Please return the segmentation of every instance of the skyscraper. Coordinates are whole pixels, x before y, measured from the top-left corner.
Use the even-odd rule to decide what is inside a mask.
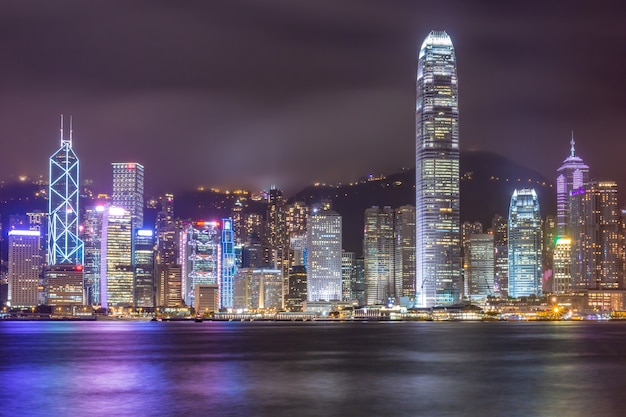
[[[494,295],[495,274],[494,269],[495,264],[494,259],[494,234],[477,233],[469,235],[467,247],[468,268],[466,277],[468,290],[468,295],[471,301],[478,300],[484,300],[489,296]]]
[[[219,306],[223,308],[233,308],[233,294],[234,278],[236,271],[235,246],[234,239],[233,222],[232,218],[224,218],[222,221],[222,237],[221,242],[222,246],[221,275],[220,295]]]
[[[538,197],[534,189],[516,189],[511,197],[508,226],[508,292],[511,297],[529,296],[533,294],[540,295],[542,287],[541,278],[541,248],[542,244],[541,231],[541,221]]]
[[[368,305],[379,304],[387,304],[389,298],[395,297],[394,245],[394,222],[395,212],[389,207],[382,208],[375,206],[365,210],[364,221],[363,255],[365,260],[365,281],[366,301]]]
[[[432,31],[423,42],[419,55],[417,72],[416,129],[416,300],[419,306],[428,307],[438,304],[449,304],[459,301],[461,287],[460,242],[459,140],[459,126],[458,93],[455,52],[449,35],[443,31]]]
[[[8,234],[8,269],[9,299],[12,306],[27,307],[31,307],[39,304],[39,294],[38,290],[41,267],[40,240],[40,232],[33,230],[11,230]]]
[[[103,308],[114,307],[131,307],[134,303],[134,269],[132,255],[132,230],[130,213],[122,208],[107,206],[103,214],[101,242],[100,293],[100,303]]]
[[[144,168],[141,164],[134,162],[129,163],[112,163],[113,175],[113,184],[112,205],[127,210],[131,216],[131,221],[134,229],[143,228],[144,184]]]
[[[342,218],[336,211],[319,209],[312,212],[308,222],[307,257],[307,288],[308,302],[339,300],[342,300]]]
[[[415,294],[415,256],[416,252],[415,241],[415,206],[406,205],[400,207],[396,210],[395,233],[395,277],[396,297],[405,297],[414,298]]]
[[[582,159],[575,155],[575,143],[572,132],[572,137],[570,143],[570,155],[564,160],[562,165],[557,171],[558,174],[556,183],[557,191],[557,236],[568,236],[570,227],[570,198],[571,192],[586,187],[589,182],[589,167],[583,163]]]
[[[63,116],[61,116],[61,126],[60,131],[61,147],[49,158],[49,175],[48,242],[47,261],[49,265],[66,263],[73,264],[83,264],[83,244],[79,237],[79,161],[72,148],[72,122],[70,117],[70,128],[69,141],[63,137]]]
[[[155,279],[155,242],[153,229],[138,229],[134,231],[133,250],[133,263],[135,270],[134,297],[136,307],[155,307],[156,292]]]

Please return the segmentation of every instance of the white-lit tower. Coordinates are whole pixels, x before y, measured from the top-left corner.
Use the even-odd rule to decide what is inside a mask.
[[[342,218],[338,213],[331,210],[319,210],[315,209],[308,220],[306,265],[307,269],[307,291],[308,301],[314,302],[321,301],[342,300]]]
[[[459,144],[459,118],[457,77],[455,51],[449,35],[443,31],[433,31],[425,38],[419,53],[416,88],[416,295],[416,304],[423,307],[456,303],[460,300],[461,287],[460,234]]]
[[[144,186],[144,166],[135,162],[128,162],[126,163],[112,163],[113,177],[113,182],[112,205],[127,210],[131,215],[132,225],[135,230],[143,227]]]
[[[56,264],[83,264],[83,244],[79,236],[79,161],[72,148],[72,138],[73,134],[72,121],[70,117],[70,128],[69,141],[63,137],[63,118],[61,114],[61,124],[60,131],[61,147],[49,158],[49,192],[48,196],[49,204],[47,263],[51,265]]]

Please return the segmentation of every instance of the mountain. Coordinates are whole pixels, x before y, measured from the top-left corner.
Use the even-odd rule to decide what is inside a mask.
[[[550,181],[537,172],[519,165],[499,155],[483,151],[461,152],[460,165],[461,221],[480,221],[486,229],[490,226],[491,220],[495,214],[507,215],[511,196],[515,188],[532,187],[538,192],[542,216],[556,213],[556,194]],[[345,249],[361,255],[364,223],[364,209],[374,206],[389,206],[396,208],[402,205],[415,205],[415,169],[408,169],[403,171],[380,178],[365,179],[357,183],[332,186],[309,186],[294,195],[289,201],[303,201],[308,204],[318,203],[325,199],[331,200],[333,209],[343,216],[343,245]]]

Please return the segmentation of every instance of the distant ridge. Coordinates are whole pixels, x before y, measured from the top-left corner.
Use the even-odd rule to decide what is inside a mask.
[[[461,188],[461,221],[480,221],[486,229],[490,226],[492,217],[496,214],[507,216],[511,196],[515,188],[530,187],[535,188],[539,196],[542,216],[556,213],[556,195],[550,181],[535,171],[519,165],[500,155],[484,151],[468,151],[461,153],[460,160]],[[388,175],[383,179],[358,182],[354,185],[322,186],[309,186],[295,194],[289,201],[303,201],[308,204],[317,203],[324,199],[332,199],[333,209],[343,216],[343,234],[344,248],[348,251],[356,252],[360,257],[362,250],[362,236],[364,224],[363,216],[365,209],[374,205],[396,208],[402,205],[415,205],[415,169],[408,169],[401,172]]]

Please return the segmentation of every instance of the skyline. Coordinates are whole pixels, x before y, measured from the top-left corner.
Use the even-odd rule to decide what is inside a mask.
[[[622,51],[626,43],[625,18],[606,2],[591,11],[584,2],[557,3],[498,5],[449,1],[432,5],[406,1],[321,2],[294,5],[286,1],[172,4],[137,1],[130,4],[105,2],[88,4],[63,0],[52,5],[45,2],[8,2],[0,21],[4,29],[0,42],[8,57],[0,70],[4,82],[0,133],[4,138],[1,177],[46,175],[47,160],[59,145],[58,118],[61,113],[74,118],[74,148],[81,161],[81,179],[94,179],[98,191],[110,189],[111,162],[137,162],[145,165],[147,195],[200,186],[257,190],[275,185],[288,195],[313,182],[350,182],[369,173],[388,173],[413,166],[415,78],[420,43],[431,30],[446,30],[454,42],[458,65],[461,151],[480,149],[499,153],[554,180],[560,163],[567,157],[573,129],[577,153],[590,167],[591,178],[626,183],[619,159],[626,148],[620,141],[625,125],[621,95],[626,83],[621,74],[626,58]]]

